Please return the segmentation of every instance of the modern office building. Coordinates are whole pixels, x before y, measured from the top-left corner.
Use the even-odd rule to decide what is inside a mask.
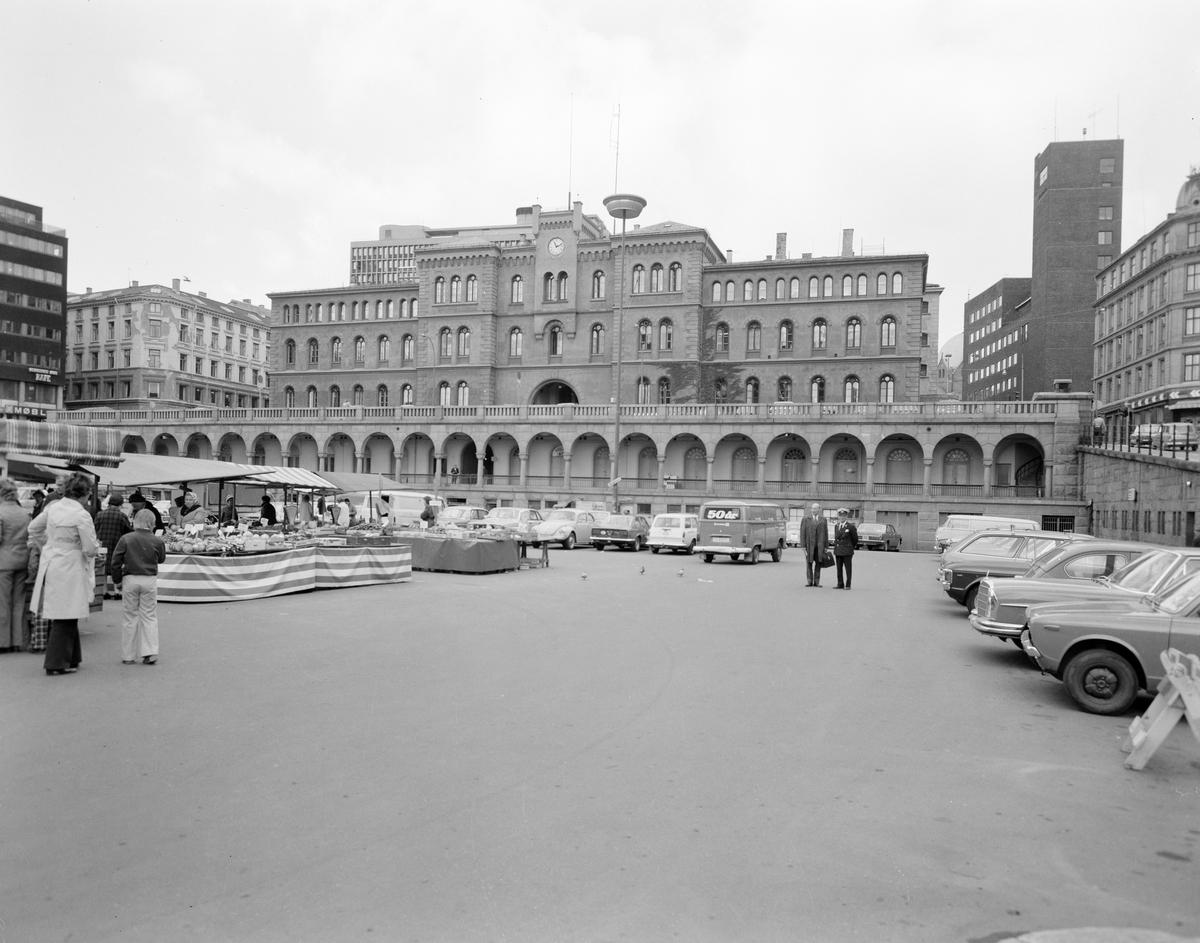
[[[64,231],[43,222],[41,207],[0,196],[0,414],[8,417],[45,418],[48,410],[59,406],[62,397],[65,319],[67,295],[68,241]]]
[[[126,288],[71,295],[67,301],[67,409],[92,408],[140,409],[166,403],[184,407],[257,408],[269,405],[270,311],[247,300],[221,303],[200,293],[182,292],[178,278],[169,287],[157,284],[141,286],[136,281]]]
[[[1174,211],[1125,251],[1115,256],[1094,279],[1092,367],[1097,412],[1105,421],[1109,437],[1120,440],[1129,426],[1147,422],[1188,421],[1200,426],[1200,172],[1193,170],[1179,192]]]
[[[963,365],[963,399],[972,401],[989,400],[1015,400],[1024,398],[1023,377],[1022,338],[1029,335],[1028,318],[1023,316],[1029,309],[1031,278],[1003,278],[964,304]]]
[[[433,229],[420,225],[386,224],[380,227],[378,240],[352,242],[350,254],[350,286],[381,286],[401,284],[417,280],[416,255],[419,249],[451,242],[486,242],[502,247],[527,241],[535,213],[535,207],[524,207],[517,211],[517,224],[477,227],[454,227]]]

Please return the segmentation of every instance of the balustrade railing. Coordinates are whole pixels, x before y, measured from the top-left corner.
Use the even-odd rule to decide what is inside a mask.
[[[972,497],[982,496],[983,492],[983,485],[954,484],[934,483],[931,487],[932,494],[936,496],[949,496]]]
[[[920,495],[923,491],[923,485],[920,483],[905,483],[877,482],[872,485],[874,493],[880,495]]]

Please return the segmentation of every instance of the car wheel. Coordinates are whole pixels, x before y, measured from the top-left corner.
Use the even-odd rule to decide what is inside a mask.
[[[639,537],[635,539],[634,546],[634,551],[639,552],[645,548],[646,544],[644,538]]]
[[[602,543],[594,543],[593,546],[599,551],[603,552],[606,545]]]
[[[964,604],[968,611],[969,612],[974,609],[978,591],[978,587],[976,586],[969,589],[964,598]]]
[[[1088,649],[1072,659],[1063,673],[1063,680],[1071,697],[1084,711],[1104,715],[1122,714],[1133,704],[1138,692],[1138,680],[1136,671],[1127,658],[1109,649]]]
[[[760,550],[758,546],[753,547],[748,556],[747,562],[751,565],[755,565],[759,562]]]
[[[714,555],[709,553],[705,553],[702,558],[704,563],[713,563]]]
[[[571,532],[563,542],[563,548],[566,550],[571,550],[575,548],[576,544],[576,538],[574,532]]]
[[[686,550],[686,554],[690,555],[694,554],[696,545],[696,541],[694,538],[689,544]]]
[[[658,554],[660,548],[656,546],[652,546],[649,548],[652,554]]]
[[[781,544],[771,551],[771,557],[772,561],[777,563],[781,561],[784,548],[782,541]]]

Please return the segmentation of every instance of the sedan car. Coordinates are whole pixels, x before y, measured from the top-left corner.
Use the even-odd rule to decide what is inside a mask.
[[[486,520],[488,513],[488,509],[483,507],[466,505],[452,505],[442,509],[437,518],[437,524],[443,526],[454,526],[468,528],[475,526],[475,522]]]
[[[1145,597],[1131,609],[1111,609],[1101,608],[1044,612],[1033,606],[1021,638],[1022,647],[1041,669],[1061,679],[1073,700],[1086,712],[1108,715],[1123,713],[1132,705],[1140,690],[1155,691],[1164,676],[1159,654],[1169,647],[1200,656],[1200,574],[1194,574],[1153,596]]]
[[[647,518],[641,515],[632,515],[610,514],[603,522],[592,528],[591,545],[602,552],[609,543],[622,548],[638,551],[647,546],[650,527]]]
[[[785,541],[788,547],[799,547],[801,542],[800,534],[802,521],[788,521],[786,525],[785,534]]]
[[[1041,556],[1024,574],[1012,579],[985,578],[980,582],[975,605],[968,618],[972,627],[982,634],[1010,640],[1019,645],[1019,635],[1025,624],[1026,610],[1030,605],[1065,600],[1112,598],[1110,589],[1133,561],[1165,549],[1130,541],[1107,540],[1074,541]]]
[[[648,538],[648,545],[652,553],[658,553],[661,548],[693,554],[696,545],[698,534],[698,520],[696,514],[666,513],[656,515],[651,525]]]
[[[591,541],[592,531],[598,521],[608,516],[606,512],[597,513],[573,508],[557,508],[547,512],[545,519],[535,527],[539,543],[552,544],[557,543],[567,550],[571,550],[579,543],[587,544]]]
[[[858,541],[857,547],[861,549],[870,549],[899,552],[902,538],[893,525],[880,523],[865,523],[857,526]]]
[[[536,526],[543,521],[540,511],[530,508],[506,507],[497,507],[491,509],[483,520],[477,523],[487,529],[503,531],[519,540],[532,543],[537,540]]]
[[[1044,531],[981,531],[964,539],[943,555],[937,578],[949,596],[970,610],[974,608],[979,584],[984,577],[1012,577],[1025,573],[1035,558],[1068,542],[1093,538],[1071,533]]]

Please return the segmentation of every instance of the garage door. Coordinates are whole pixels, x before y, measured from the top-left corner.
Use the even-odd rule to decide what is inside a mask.
[[[901,551],[916,551],[918,547],[917,528],[918,528],[917,511],[883,511],[876,511],[876,523],[892,524],[902,537]]]

